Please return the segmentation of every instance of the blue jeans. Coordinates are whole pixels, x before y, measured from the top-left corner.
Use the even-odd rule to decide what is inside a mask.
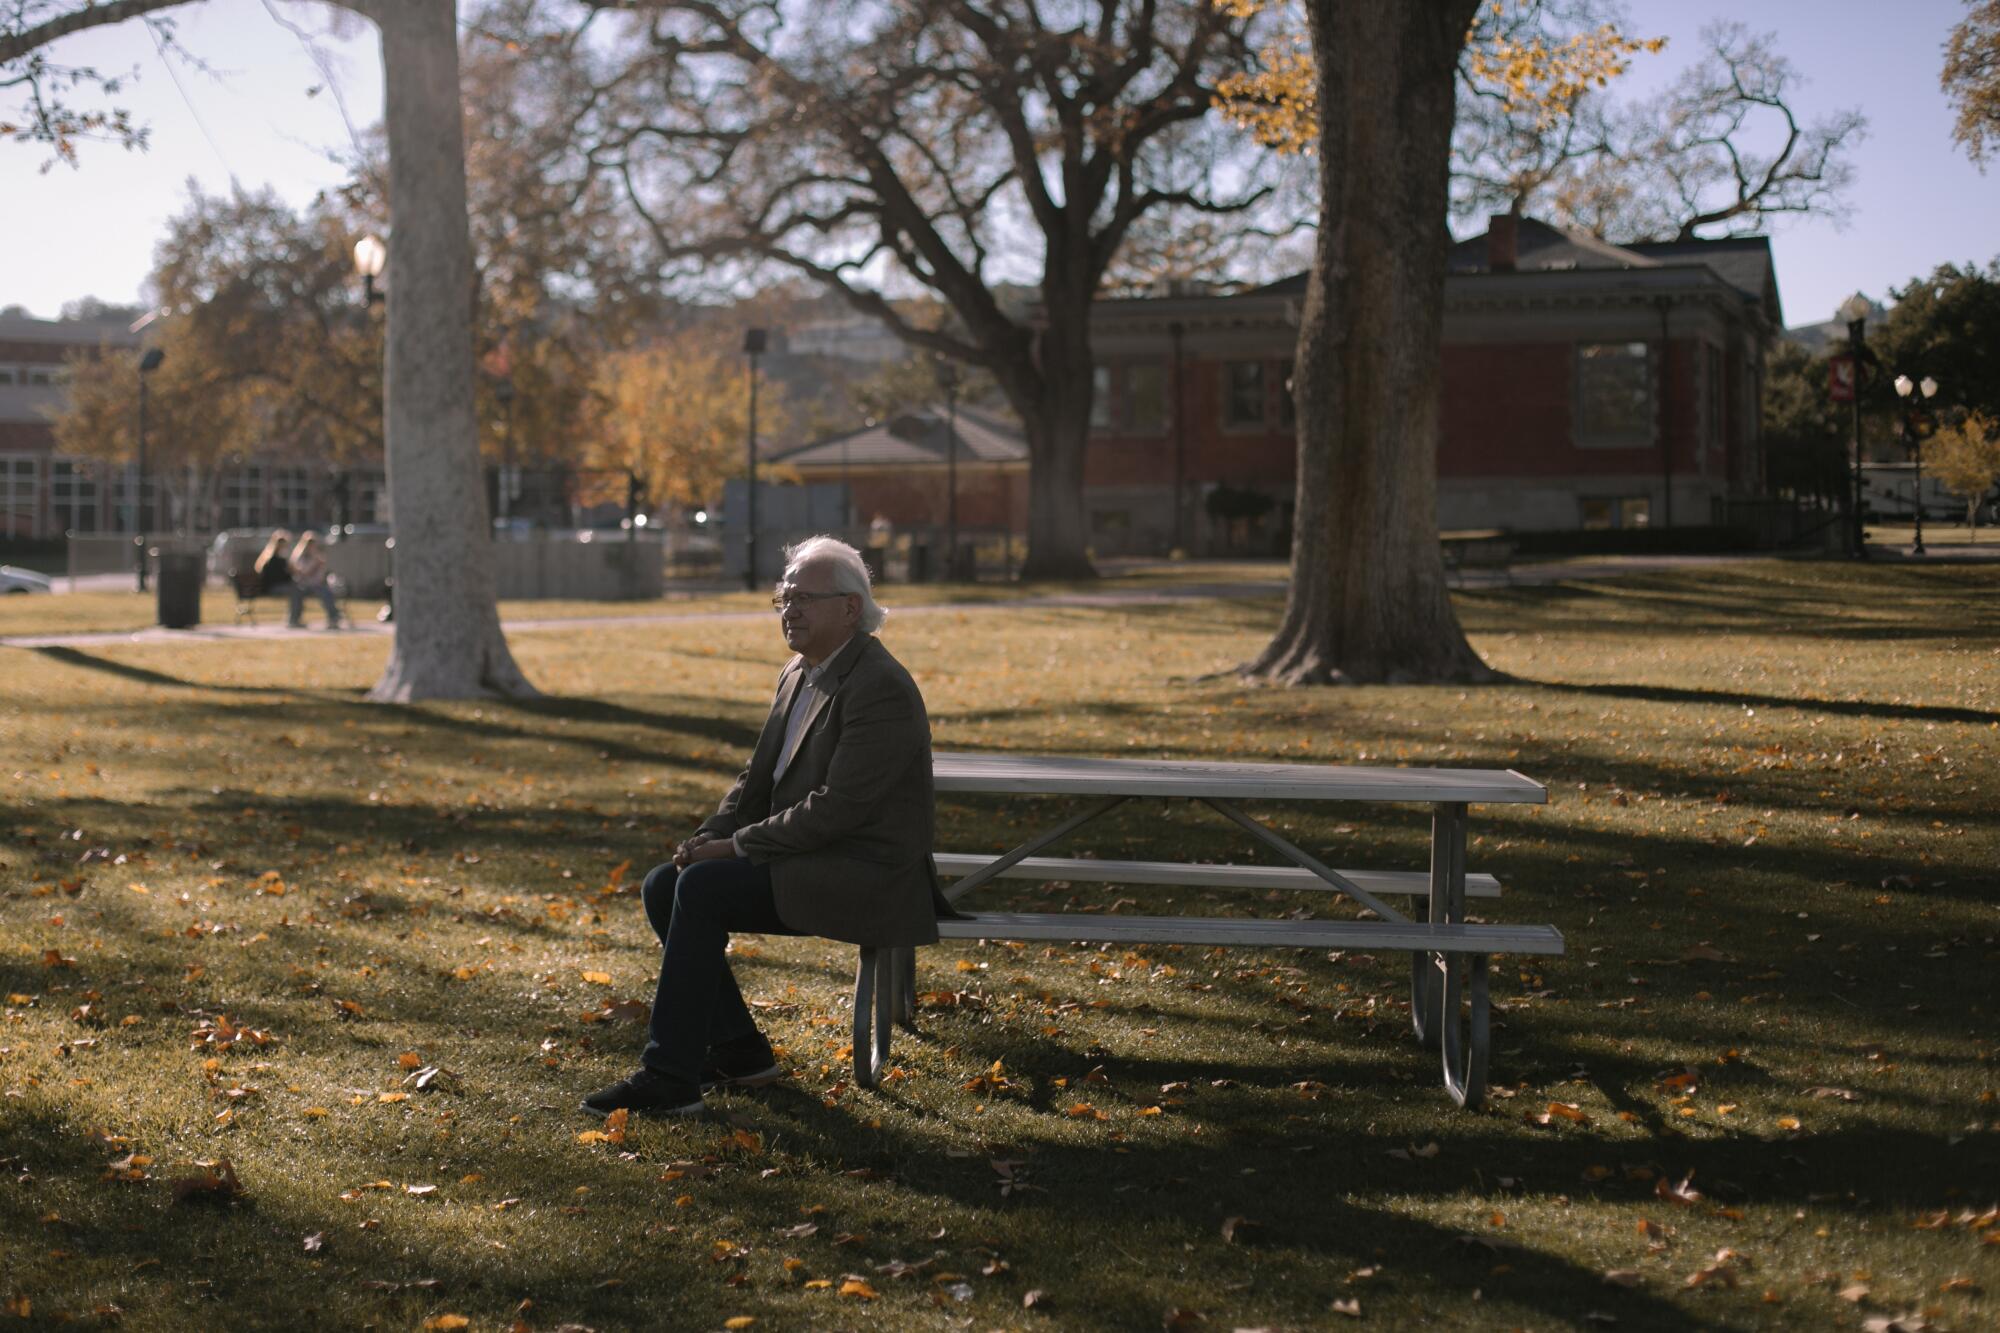
[[[337,625],[340,619],[335,598],[329,584],[323,581],[308,587],[302,586],[295,582],[285,585],[289,609],[288,620],[291,625],[302,624],[304,598],[309,593],[316,595],[323,605],[329,625]]]
[[[669,1078],[696,1084],[709,1047],[745,1042],[760,1035],[727,963],[725,949],[731,932],[797,935],[779,919],[774,902],[769,869],[741,857],[696,862],[682,872],[670,863],[655,867],[643,881],[642,900],[650,923],[663,945],[663,959],[641,1064]]]

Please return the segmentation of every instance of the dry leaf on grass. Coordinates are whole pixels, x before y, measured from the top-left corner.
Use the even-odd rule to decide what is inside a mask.
[[[245,1192],[228,1157],[214,1163],[197,1163],[200,1174],[178,1178],[172,1182],[172,1192],[176,1204],[201,1199],[231,1201],[243,1196]]]
[[[1541,1126],[1549,1126],[1564,1122],[1587,1126],[1592,1123],[1590,1117],[1576,1105],[1552,1101],[1547,1104],[1546,1109],[1538,1113],[1528,1113],[1525,1118],[1531,1123]]]

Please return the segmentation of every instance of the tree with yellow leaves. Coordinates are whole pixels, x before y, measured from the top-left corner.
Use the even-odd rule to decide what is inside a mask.
[[[1852,176],[1847,152],[1864,131],[1865,119],[1850,108],[1805,121],[1794,107],[1799,76],[1768,36],[1725,22],[1705,29],[1696,60],[1671,87],[1641,102],[1617,103],[1608,92],[1637,56],[1663,50],[1665,39],[1626,35],[1613,0],[1490,0],[1475,14],[1457,70],[1457,109],[1453,132],[1450,215],[1475,224],[1493,212],[1528,213],[1614,241],[1691,240],[1706,228],[1734,235],[1760,231],[1766,218],[1783,213],[1839,213]],[[1263,68],[1225,86],[1225,113],[1279,151],[1309,151],[1316,135],[1310,54],[1296,22],[1262,53]],[[1227,6],[1256,8],[1279,0],[1216,0]]]
[[[603,475],[631,474],[650,503],[692,506],[716,501],[726,478],[743,475],[748,424],[748,387],[742,361],[714,338],[683,330],[634,347],[608,353],[593,365],[582,452],[583,467]],[[777,394],[766,392],[759,400],[759,436],[766,441],[787,431],[785,412]],[[618,481],[616,498],[623,499],[623,482]]]
[[[1944,488],[1967,503],[1967,521],[1976,542],[1979,507],[2000,483],[2000,422],[1982,412],[1972,411],[1956,422],[1942,426],[1926,447],[1927,463]]]
[[[1627,38],[1592,0],[1561,4],[1540,0],[1493,0],[1474,15],[1458,71],[1463,96],[1497,107],[1514,123],[1544,132],[1570,118],[1585,95],[1627,71],[1632,55],[1662,50],[1665,38]],[[1287,152],[1310,151],[1319,133],[1312,57],[1303,13],[1298,13],[1260,53],[1260,70],[1232,76],[1219,83],[1224,113],[1268,146]],[[1272,0],[1216,0],[1227,13],[1245,18],[1275,6]]]
[[[1954,140],[1964,147],[1973,161],[1983,167],[1990,148],[1989,139],[2000,140],[2000,0],[1968,0],[1968,14],[1953,30],[1946,45],[1945,60],[1940,82],[1955,112]]]

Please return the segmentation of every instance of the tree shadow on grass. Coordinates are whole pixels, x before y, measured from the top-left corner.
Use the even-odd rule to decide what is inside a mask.
[[[266,686],[225,684],[191,680],[134,664],[118,661],[66,646],[46,646],[29,650],[49,660],[66,665],[108,674],[137,683],[183,689],[284,696],[317,699],[322,696],[317,692],[310,693],[283,686]],[[357,689],[351,692],[358,698],[362,691]]]
[[[697,713],[668,713],[645,710],[594,697],[545,695],[538,698],[494,700],[487,705],[501,711],[537,718],[559,718],[567,721],[623,726],[696,737],[740,750],[746,760],[760,733],[762,724],[733,720],[716,710]],[[714,710],[748,707],[736,701],[708,699],[700,700]],[[546,738],[548,733],[509,729],[507,734],[523,738]],[[428,721],[439,716],[425,711],[419,715]]]
[[[1713,691],[1678,687],[1612,683],[1579,683],[1518,678],[1519,683],[1555,692],[1584,694],[1649,702],[1794,710],[1873,719],[1965,724],[1987,726],[2000,724],[2000,712],[1979,709],[1860,700],[1827,700],[1801,696],[1780,696],[1731,691]]]

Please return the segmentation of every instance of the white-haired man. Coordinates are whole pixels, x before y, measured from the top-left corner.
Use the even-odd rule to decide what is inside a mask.
[[[930,734],[924,702],[913,680],[874,635],[886,615],[873,599],[867,568],[855,548],[822,535],[787,549],[787,567],[773,599],[792,658],[780,673],[774,703],[747,765],[712,816],[643,882],[642,898],[650,923],[663,943],[663,961],[639,1071],[583,1099],[583,1109],[602,1116],[619,1109],[658,1115],[699,1114],[704,1090],[717,1086],[756,1086],[781,1077],[770,1046],[749,1014],[724,955],[731,932],[817,935],[875,947],[934,943],[938,916],[952,914],[937,891],[932,851],[934,819]]]

